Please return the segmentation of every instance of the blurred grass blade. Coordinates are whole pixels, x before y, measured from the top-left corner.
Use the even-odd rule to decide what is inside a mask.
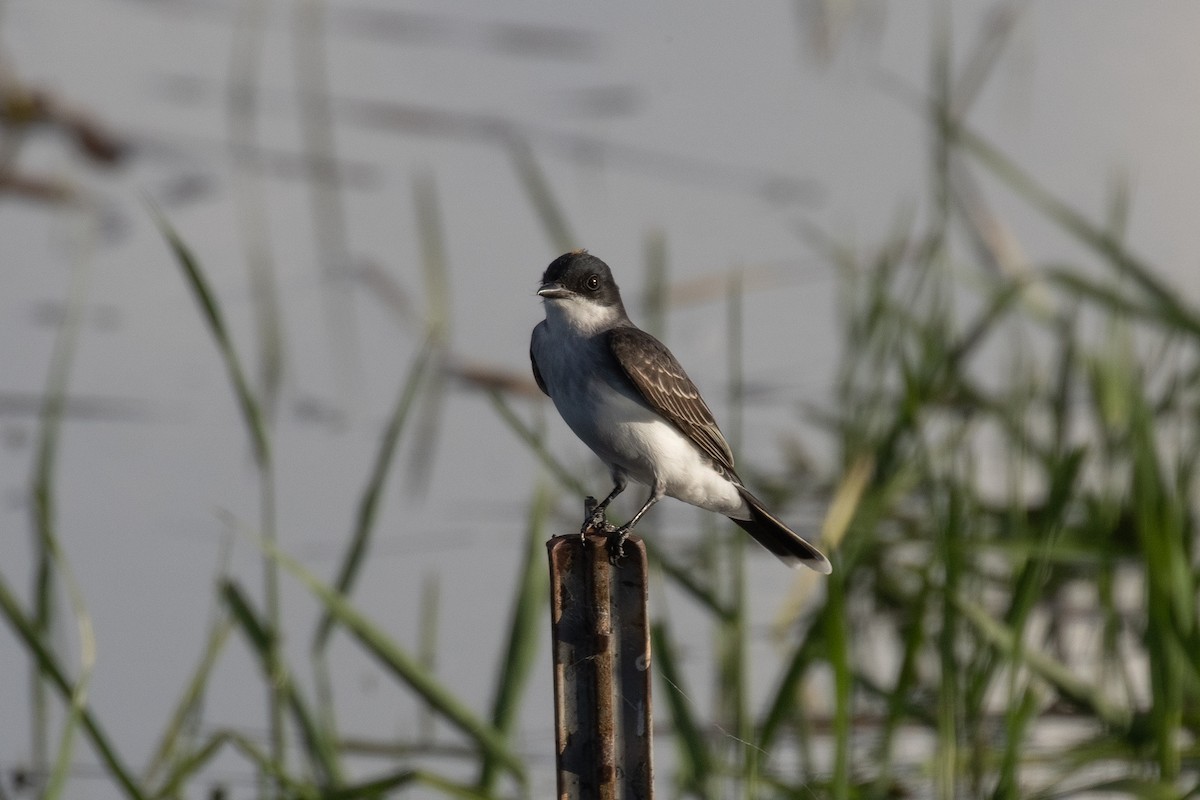
[[[34,592],[31,618],[38,637],[46,641],[50,639],[56,617],[56,576],[68,567],[58,542],[56,468],[63,415],[66,405],[71,365],[77,347],[88,276],[87,262],[80,260],[75,263],[71,272],[63,320],[56,333],[49,365],[46,386],[39,410],[39,423],[29,503],[32,513],[34,564]],[[38,670],[31,677],[32,766],[35,771],[47,770],[48,722],[49,713],[43,677]],[[73,583],[67,587],[75,604],[81,625],[86,623],[86,608],[78,594],[78,588]],[[57,793],[61,788],[59,782],[64,766],[60,763],[53,768],[50,788]],[[67,729],[72,731],[75,717],[73,712]]]
[[[511,160],[528,198],[533,206],[552,247],[559,253],[570,251],[578,247],[577,239],[570,229],[561,206],[555,198],[549,182],[537,161],[532,149],[527,141],[514,132],[509,132],[505,138]]]
[[[80,658],[79,675],[76,679],[69,695],[68,711],[60,737],[56,759],[42,795],[43,800],[55,800],[62,795],[72,771],[75,738],[87,706],[87,693],[96,660],[96,652],[93,628],[80,587],[65,556],[59,549],[56,541],[52,541],[54,559],[63,577],[76,621]]]
[[[252,651],[259,661],[264,677],[273,683],[289,709],[300,735],[300,739],[310,758],[310,765],[316,769],[318,783],[324,790],[341,782],[336,746],[326,734],[327,729],[319,725],[298,691],[288,669],[279,661],[278,635],[252,606],[245,594],[235,582],[226,579],[221,586],[221,594],[234,621],[250,642]],[[281,762],[273,768],[281,773],[286,771]]]
[[[586,490],[582,483],[563,465],[558,461],[545,445],[543,437],[520,419],[509,405],[502,392],[490,388],[487,393],[500,417],[533,453],[556,479],[564,486],[581,497],[586,496]]]
[[[237,6],[231,28],[226,101],[226,115],[229,152],[234,167],[230,174],[231,199],[239,237],[242,242],[257,333],[259,392],[264,409],[269,413],[275,409],[282,383],[285,357],[282,317],[275,262],[272,254],[268,206],[263,175],[267,173],[266,157],[258,133],[257,121],[265,36],[268,28],[268,1],[251,0]]]
[[[1139,385],[1129,386],[1132,402],[1131,433],[1133,456],[1133,470],[1130,502],[1141,551],[1145,560],[1147,642],[1151,699],[1149,718],[1162,777],[1167,780],[1177,780],[1181,767],[1179,731],[1182,727],[1185,698],[1183,669],[1196,627],[1196,604],[1200,589],[1192,565],[1194,560],[1188,546],[1195,543],[1194,531],[1187,531],[1190,511],[1178,501],[1175,490],[1167,485],[1159,460],[1156,422]]]
[[[1076,674],[1072,669],[1042,652],[1027,649],[1022,651],[1023,664],[1049,684],[1066,700],[1096,715],[1101,722],[1113,730],[1122,731],[1128,728],[1130,721],[1129,711],[1109,704],[1103,691],[1094,688]],[[1016,643],[1010,628],[992,617],[984,608],[958,595],[951,600],[963,616],[985,640],[1006,656],[1011,657],[1017,652]]]
[[[1040,704],[1039,694],[1026,686],[1024,691],[1009,698],[1005,714],[1005,723],[1003,727],[1004,745],[998,770],[995,798],[1019,797],[1021,784],[1020,773],[1021,757],[1027,752],[1030,732],[1029,725],[1036,717]]]
[[[662,547],[648,539],[644,539],[649,561],[652,567],[656,568],[687,596],[690,597],[707,610],[719,621],[728,621],[734,617],[736,611],[728,604],[724,603],[715,588],[702,580],[692,565],[672,558],[664,552]]]
[[[1130,277],[1160,309],[1162,315],[1175,326],[1185,330],[1194,336],[1200,336],[1200,313],[1187,307],[1180,294],[1157,277],[1151,266],[1132,254],[1114,234],[1091,223],[1079,213],[1053,195],[981,136],[961,126],[956,132],[956,138],[963,146],[993,173],[1028,202],[1101,256],[1101,263],[1117,269],[1119,273]]]
[[[861,501],[874,473],[875,465],[873,456],[866,454],[854,459],[839,482],[835,490],[822,525],[821,542],[831,550],[836,550],[858,510]]]
[[[147,198],[146,203],[160,231],[178,262],[207,322],[227,371],[248,434],[259,474],[260,530],[268,542],[276,539],[274,475],[270,449],[267,422],[260,403],[250,388],[216,298],[192,253],[162,213]],[[287,742],[283,733],[284,719],[283,698],[280,693],[278,679],[272,678],[267,681],[270,738],[273,758],[282,763],[286,756]],[[263,567],[267,614],[271,627],[277,630],[281,625],[281,617],[277,569],[274,560],[264,558]],[[282,669],[282,660],[277,650],[270,654],[271,670]]]
[[[310,781],[297,779],[285,770],[257,744],[244,734],[228,730],[218,730],[201,747],[191,753],[185,760],[178,764],[169,781],[155,797],[160,798],[174,798],[187,795],[180,793],[187,779],[192,777],[215,759],[226,746],[230,746],[248,759],[262,775],[270,777],[285,797],[297,800],[320,800],[322,795]],[[222,796],[222,789],[216,789],[213,796]]]
[[[305,182],[309,202],[310,224],[322,285],[319,295],[333,373],[345,404],[352,407],[361,383],[362,364],[359,326],[354,300],[353,268],[348,230],[348,212],[342,197],[336,134],[337,129],[326,52],[326,21],[330,4],[322,0],[300,0],[286,5],[293,13],[292,46],[298,91],[295,98],[302,155],[309,179]]]
[[[430,573],[423,576],[419,604],[419,628],[417,654],[418,663],[430,674],[436,674],[441,585],[438,573]],[[420,741],[434,742],[435,716],[431,709],[423,708],[417,723],[417,736]]]
[[[1156,325],[1162,321],[1161,313],[1156,309],[1136,299],[1128,297],[1124,290],[1116,286],[1103,284],[1066,269],[1050,269],[1047,273],[1047,278],[1054,284],[1066,290],[1080,300],[1087,300],[1113,313]]]
[[[45,393],[39,415],[39,427],[31,494],[33,516],[35,564],[35,591],[31,633],[44,643],[51,640],[55,618],[55,575],[61,575],[76,625],[80,658],[79,673],[66,695],[67,709],[53,763],[47,766],[43,750],[47,737],[46,673],[35,658],[32,679],[32,694],[34,771],[50,768],[41,796],[47,800],[54,800],[62,794],[71,775],[75,739],[86,709],[87,690],[95,662],[95,646],[93,629],[82,591],[59,541],[56,510],[56,465],[61,427],[67,396],[71,363],[77,347],[85,297],[88,273],[86,261],[78,260],[72,269],[63,320],[56,335],[51,356]],[[19,610],[14,601],[10,611],[16,615]],[[67,679],[67,670],[60,671],[62,679]]]
[[[409,786],[425,786],[435,790],[441,795],[462,800],[493,800],[497,795],[480,793],[472,787],[463,785],[436,774],[421,770],[410,770],[406,769],[356,784],[322,795],[321,800],[358,800],[362,798],[392,796],[387,793]]]
[[[771,752],[786,722],[799,714],[803,714],[805,707],[802,694],[808,672],[818,660],[818,650],[824,643],[822,632],[815,628],[796,645],[781,672],[779,684],[768,701],[760,723],[757,744],[764,751]]]
[[[667,278],[668,264],[666,237],[662,230],[657,229],[644,236],[643,257],[645,265],[645,275],[642,296],[642,328],[661,340],[665,338],[669,295]]]
[[[990,6],[980,26],[977,39],[957,77],[950,93],[951,108],[950,116],[955,119],[962,119],[977,99],[1012,37],[1013,33],[1029,4],[1029,0],[1019,0],[1015,2]]]
[[[391,640],[387,635],[364,616],[340,593],[323,583],[299,563],[276,548],[271,542],[264,540],[259,542],[268,556],[275,560],[309,589],[332,614],[341,625],[388,671],[401,680],[427,704],[438,712],[445,720],[464,734],[483,752],[504,766],[523,784],[525,778],[524,764],[509,748],[504,738],[494,727],[480,719],[447,688],[421,667],[419,662]]]
[[[35,662],[40,673],[47,677],[50,683],[69,704],[73,701],[75,687],[57,658],[45,644],[32,620],[25,614],[4,579],[0,575],[0,614],[7,621]],[[116,781],[120,788],[128,797],[140,800],[145,796],[141,788],[118,755],[113,744],[89,708],[81,704],[78,711],[79,723],[87,733],[89,740],[105,767]]]
[[[684,792],[703,797],[709,797],[708,785],[717,766],[714,754],[703,737],[702,726],[690,699],[683,689],[683,680],[665,622],[653,623],[651,630],[652,652],[675,731],[674,738],[678,745],[679,773],[677,784]]]
[[[366,558],[378,511],[399,438],[404,429],[413,405],[428,369],[431,357],[430,348],[422,346],[406,377],[380,440],[366,487],[359,501],[352,536],[338,571],[334,586],[339,593],[349,595]],[[323,611],[315,633],[313,647],[317,652],[325,649],[336,618],[327,606]]]
[[[735,534],[717,542],[718,557],[723,567],[719,581],[721,595],[732,613],[717,620],[715,634],[716,680],[721,689],[716,696],[715,714],[719,724],[731,731],[739,746],[733,748],[732,767],[742,778],[749,792],[756,791],[759,751],[750,744],[753,735],[749,701],[748,639],[746,561],[747,540],[743,535]],[[745,271],[740,268],[732,271],[727,278],[725,304],[726,319],[727,411],[724,428],[727,439],[734,450],[739,450],[743,439],[745,400],[745,321]],[[712,524],[712,516],[705,521]]]
[[[1180,789],[1170,781],[1161,780],[1157,781],[1145,778],[1129,777],[1101,781],[1091,785],[1081,787],[1075,792],[1075,796],[1127,796],[1141,800],[1177,800],[1181,797],[1195,798],[1200,795],[1200,791],[1195,787],[1184,795],[1180,795]]]
[[[444,408],[450,348],[451,297],[443,226],[435,183],[431,175],[422,175],[415,179],[413,191],[425,286],[425,317],[426,339],[424,348],[430,350],[431,366],[420,401],[414,440],[411,447],[407,480],[411,489],[419,495],[424,492],[433,473],[437,438]]]
[[[543,617],[549,592],[549,581],[545,563],[546,521],[553,508],[553,493],[543,484],[536,491],[529,515],[523,563],[512,608],[507,645],[498,671],[492,711],[492,724],[501,735],[511,738],[541,640],[539,629],[543,627]],[[485,754],[478,784],[480,793],[489,796],[493,793],[498,764],[490,754]]]
[[[197,664],[168,721],[158,746],[149,760],[143,774],[143,783],[148,787],[176,756],[183,750],[186,734],[198,726],[202,705],[210,678],[233,628],[233,623],[218,597],[204,646]],[[231,551],[230,536],[226,535],[222,541],[216,585],[219,585],[220,576],[228,574]]]
[[[231,733],[219,732],[210,737],[198,748],[180,753],[178,758],[173,762],[171,770],[166,774],[163,782],[153,796],[157,798],[173,798],[183,796],[183,789],[191,778],[217,756],[224,745],[231,741]]]
[[[882,790],[890,779],[897,753],[894,745],[898,730],[908,717],[920,679],[920,660],[928,636],[927,621],[932,615],[929,607],[934,598],[934,586],[927,573],[922,576],[920,588],[903,619],[900,633],[902,637],[902,655],[894,684],[887,696],[887,712],[878,745],[879,768],[875,781],[876,788]]]
[[[253,447],[254,457],[260,467],[270,463],[267,429],[261,408],[252,391],[242,368],[218,302],[210,288],[202,270],[187,246],[166,218],[150,200],[146,198],[146,203],[160,233],[166,241],[199,305],[216,343],[234,389],[236,398]]]
[[[830,777],[832,797],[844,800],[850,797],[851,784],[852,746],[851,725],[854,681],[848,632],[849,622],[846,609],[847,581],[845,570],[839,570],[829,577],[827,588],[827,600],[822,622],[822,638],[825,643],[834,686],[833,738],[834,752],[833,772]]]
[[[201,656],[166,726],[162,737],[143,774],[143,780],[148,785],[165,771],[169,774],[157,793],[168,794],[164,786],[175,781],[174,773],[178,766],[175,761],[185,749],[184,742],[190,726],[197,722],[210,678],[233,628],[232,620],[226,615],[221,615],[210,627]],[[168,772],[167,767],[173,764],[174,768]]]

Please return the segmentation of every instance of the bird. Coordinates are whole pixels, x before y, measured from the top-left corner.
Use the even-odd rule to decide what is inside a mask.
[[[825,575],[832,572],[831,563],[822,552],[788,527],[749,491],[735,470],[733,453],[702,395],[669,349],[655,337],[637,327],[629,317],[608,264],[585,250],[574,250],[558,257],[545,269],[537,294],[543,302],[545,318],[533,328],[530,349],[533,377],[571,430],[608,467],[614,487],[586,516],[580,532],[610,531],[610,551],[616,559],[631,530],[662,497],[667,496],[728,517],[783,562],[793,567],[805,566]],[[615,529],[607,524],[606,509],[631,480],[650,488],[646,501],[626,524]]]

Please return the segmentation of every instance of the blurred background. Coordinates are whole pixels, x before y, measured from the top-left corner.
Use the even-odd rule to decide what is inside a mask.
[[[691,690],[660,688],[659,790],[666,796],[1061,796],[1083,788],[1166,798],[1194,791],[1196,660],[1173,650],[1163,679],[1151,645],[1110,716],[1097,711],[1050,746],[1124,729],[1098,773],[1030,777],[1005,760],[1035,737],[1021,715],[1078,698],[1012,653],[1022,626],[974,641],[993,658],[986,684],[941,717],[935,689],[922,710],[886,700],[922,672],[906,658],[907,626],[835,648],[827,632],[902,599],[856,567],[890,570],[884,536],[918,513],[872,457],[887,447],[846,421],[870,351],[860,299],[879,295],[921,314],[920,281],[891,284],[887,267],[943,276],[933,308],[964,327],[1019,304],[1025,335],[990,341],[965,373],[1017,404],[1006,418],[1019,427],[1040,387],[1103,371],[1069,359],[1092,343],[1124,355],[1121,385],[1172,386],[1193,402],[1200,192],[1200,6],[1187,4],[830,1],[727,4],[396,3],[243,0],[6,0],[0,6],[0,556],[9,626],[0,638],[0,797],[258,796],[351,786],[385,773],[389,790],[480,796],[545,796],[554,789],[547,618],[539,598],[541,541],[577,526],[582,493],[606,493],[608,478],[537,393],[528,371],[528,333],[543,314],[534,293],[544,267],[564,250],[584,246],[611,265],[635,320],[669,343],[711,402],[748,474],[807,536],[860,536],[837,565],[849,603],[832,619],[826,585],[728,541],[729,531],[680,504],[661,505],[639,530],[663,552],[652,601]],[[988,429],[969,472],[974,502],[1050,503],[1057,473],[1010,470]],[[1169,485],[1181,507],[1171,627],[1184,654],[1196,630],[1190,470]],[[394,641],[519,755],[522,770],[486,766],[501,755],[375,649]],[[263,536],[323,583],[342,586],[374,628],[325,640],[313,631],[340,608],[262,548]],[[978,570],[1010,595],[1029,559],[1042,558],[1026,605],[1061,578],[1061,561],[1016,546]],[[277,679],[286,661],[339,756],[313,756]],[[953,754],[972,709],[1007,721],[987,767]],[[1127,587],[1137,619],[1124,634],[1144,640],[1154,595],[1135,568]],[[870,419],[915,395],[882,367]],[[671,744],[685,715],[696,714],[710,762]],[[931,688],[958,657],[930,622]],[[1160,313],[1175,327],[1113,338],[1114,319],[1144,321]],[[918,554],[914,573],[945,589],[952,574]],[[886,733],[909,723],[926,734],[909,753]],[[1143,347],[1170,356],[1168,371],[1139,373]],[[1178,466],[1190,454],[1191,427],[1162,456]],[[869,661],[889,677],[874,683],[847,665]],[[1022,363],[1047,382],[1007,386]],[[78,693],[73,707],[53,679],[52,661]],[[1035,677],[1054,689],[1009,705]],[[513,687],[514,709],[495,716],[501,685]],[[1084,589],[1084,609],[1104,608],[1104,591]],[[859,522],[829,521],[831,500]],[[736,703],[720,688],[737,668]]]

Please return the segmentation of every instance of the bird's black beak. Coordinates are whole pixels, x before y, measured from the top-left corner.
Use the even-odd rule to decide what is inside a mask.
[[[537,292],[539,296],[545,299],[554,299],[569,297],[572,293],[561,284],[556,282],[549,282],[542,285]]]

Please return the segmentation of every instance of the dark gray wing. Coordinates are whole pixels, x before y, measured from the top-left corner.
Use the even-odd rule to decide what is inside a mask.
[[[550,396],[539,369],[533,353],[533,343],[531,336],[530,353],[530,358],[533,375],[538,386],[541,391],[548,396]],[[537,328],[545,323],[538,323],[534,330],[534,335],[536,335]]]
[[[610,350],[627,377],[648,405],[672,423],[716,464],[735,474],[733,455],[713,416],[696,387],[666,346],[649,334],[634,327],[618,327],[607,333]]]

